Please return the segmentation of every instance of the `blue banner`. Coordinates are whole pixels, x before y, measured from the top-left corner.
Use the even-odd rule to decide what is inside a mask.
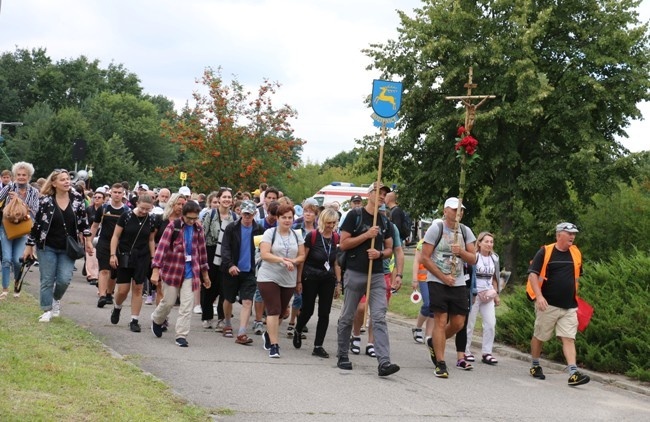
[[[385,126],[388,128],[395,128],[395,123],[398,119],[398,112],[401,106],[402,82],[397,82],[382,80],[373,80],[372,103],[372,108],[374,112],[371,117],[374,119],[374,125],[380,127]]]

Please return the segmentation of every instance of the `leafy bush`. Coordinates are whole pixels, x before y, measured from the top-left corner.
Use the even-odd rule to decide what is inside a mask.
[[[650,315],[647,311],[647,305],[650,301],[650,255],[646,252],[632,249],[631,254],[616,252],[609,262],[587,263],[585,267],[585,273],[580,282],[579,295],[594,307],[594,314],[588,328],[576,337],[577,356],[579,365],[599,372],[618,373],[643,381],[650,381],[650,355],[647,348],[650,343]],[[497,340],[524,351],[529,351],[534,322],[534,305],[528,299],[525,293],[525,286],[519,286],[514,289],[514,293],[503,298],[509,311],[498,319]],[[564,362],[561,341],[554,339],[544,344],[544,356],[549,359]]]

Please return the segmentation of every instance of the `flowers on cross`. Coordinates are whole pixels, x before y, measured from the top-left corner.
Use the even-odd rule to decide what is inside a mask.
[[[460,126],[457,131],[457,136],[456,140],[455,149],[459,158],[466,156],[470,162],[474,159],[478,157],[478,153],[477,155],[476,152],[478,145],[478,141],[472,136],[466,130],[464,126]]]

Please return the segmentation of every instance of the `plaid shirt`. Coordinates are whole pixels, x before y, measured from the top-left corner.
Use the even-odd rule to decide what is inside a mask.
[[[185,235],[184,237],[185,224],[181,218],[181,229],[173,245],[170,245],[171,237],[174,230],[174,223],[170,222],[165,229],[156,250],[152,265],[153,268],[160,268],[160,276],[162,281],[173,287],[180,287],[184,281],[185,263]],[[201,224],[195,223],[193,232],[192,243],[192,270],[193,274],[192,283],[192,290],[194,291],[200,288],[202,270],[208,272],[209,267],[207,259],[207,255],[204,232]]]

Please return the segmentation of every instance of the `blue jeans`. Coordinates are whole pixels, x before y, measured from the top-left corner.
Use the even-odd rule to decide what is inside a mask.
[[[419,287],[422,300],[422,305],[420,311],[420,315],[425,316],[423,317],[428,317],[432,316],[430,311],[429,296],[429,290],[427,282],[419,282]]]
[[[68,257],[65,250],[55,249],[45,245],[44,249],[39,249],[38,252],[40,279],[40,306],[43,311],[48,311],[52,309],[52,304],[53,300],[60,300],[63,296],[69,285],[72,278],[74,266],[74,261]]]
[[[11,240],[7,239],[7,237],[4,226],[0,225],[0,240],[2,251],[2,289],[9,289],[12,266],[15,278],[17,276],[21,267],[20,259],[25,249],[27,235]]]

